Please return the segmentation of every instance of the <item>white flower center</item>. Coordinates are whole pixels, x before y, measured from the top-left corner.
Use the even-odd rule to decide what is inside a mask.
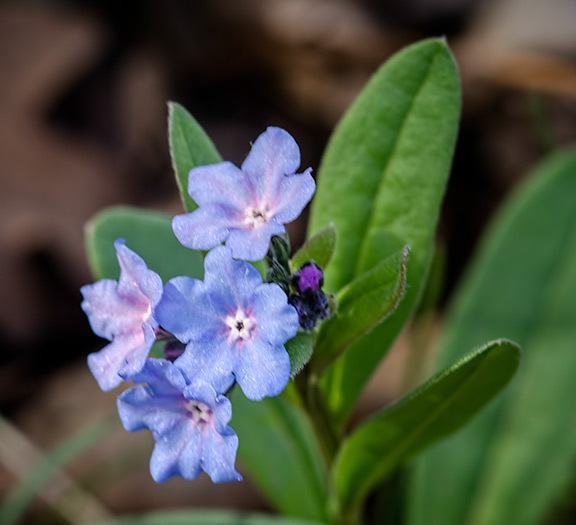
[[[269,219],[267,214],[268,212],[265,206],[261,206],[256,208],[247,208],[245,215],[245,222],[248,229],[254,229],[263,225],[267,223]]]
[[[211,422],[213,417],[212,412],[208,405],[198,401],[189,401],[187,404],[187,410],[191,415],[193,420],[199,422]]]
[[[230,328],[230,338],[234,341],[250,339],[252,330],[256,325],[255,319],[246,314],[241,308],[236,313],[234,317],[228,316],[225,321],[226,325]]]

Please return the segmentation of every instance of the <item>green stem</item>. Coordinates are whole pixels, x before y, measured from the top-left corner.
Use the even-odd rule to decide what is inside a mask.
[[[330,473],[333,464],[340,445],[341,438],[336,431],[330,416],[330,412],[326,403],[316,375],[305,368],[295,379],[295,384],[299,393],[303,408],[309,419],[327,467],[327,472]],[[329,510],[335,525],[358,525],[362,522],[361,515],[361,509],[352,509],[344,514],[336,501],[327,502]],[[332,483],[330,476],[326,483]]]
[[[339,440],[335,432],[331,422],[327,407],[324,401],[323,396],[318,384],[317,377],[312,375],[308,375],[306,369],[295,378],[295,383],[300,394],[304,409],[308,416],[324,457],[328,469],[332,464],[339,446]]]
[[[302,406],[308,417],[320,448],[326,465],[328,474],[326,483],[331,483],[330,472],[339,447],[340,441],[331,421],[329,411],[324,399],[323,394],[319,386],[317,376],[310,373],[308,369],[304,369],[295,379],[295,384],[302,400]],[[337,510],[337,503],[331,509],[330,500],[327,504],[329,509],[329,513],[333,514],[333,522],[337,525],[357,525],[357,522],[352,523]]]

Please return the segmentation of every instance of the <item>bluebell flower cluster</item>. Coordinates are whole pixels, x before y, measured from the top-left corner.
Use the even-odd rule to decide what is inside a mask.
[[[89,367],[102,390],[109,391],[124,381],[139,383],[118,396],[118,410],[124,427],[130,432],[146,428],[152,431],[156,442],[150,464],[151,475],[159,483],[174,475],[193,480],[203,470],[216,482],[239,480],[241,476],[234,467],[238,438],[228,425],[232,414],[229,392],[236,383],[250,400],[279,395],[290,380],[290,359],[285,346],[301,327],[314,326],[302,322],[302,312],[321,307],[309,306],[321,296],[322,272],[316,265],[304,267],[291,278],[297,295],[308,306],[302,306],[276,282],[264,282],[256,269],[248,262],[265,258],[274,236],[285,233],[284,224],[296,219],[316,191],[310,168],[299,175],[300,151],[294,139],[283,129],[271,127],[258,137],[240,169],[227,162],[192,169],[189,178],[189,193],[199,206],[196,211],[174,217],[173,231],[182,244],[193,249],[206,250],[204,280],[177,277],[165,283],[120,239],[115,244],[120,270],[119,281],[102,280],[82,288],[82,306],[96,334],[111,341],[104,349],[88,356]],[[164,343],[164,359],[152,358],[149,354],[154,342]],[[312,315],[322,319],[324,311]]]

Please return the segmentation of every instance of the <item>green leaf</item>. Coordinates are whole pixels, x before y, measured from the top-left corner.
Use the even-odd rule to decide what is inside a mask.
[[[308,421],[301,410],[280,397],[266,398],[260,402],[248,401],[239,389],[235,389],[233,397],[233,418],[230,424],[238,434],[239,440],[238,456],[249,472],[252,479],[273,505],[284,514],[322,521],[326,520],[326,468],[321,462],[321,455],[315,441]]]
[[[523,347],[523,362],[517,376],[506,393],[461,433],[431,449],[418,460],[410,489],[407,507],[410,525],[465,523],[469,525],[542,524],[574,477],[573,466],[576,462],[576,419],[573,414],[576,395],[576,307],[576,207],[574,203],[576,192],[576,150],[556,154],[544,162],[506,204],[493,222],[451,307],[445,339],[441,349],[439,366],[458,357],[462,346],[476,344],[479,340],[504,335],[517,341]]]
[[[304,245],[299,249],[290,261],[292,269],[296,271],[305,263],[312,260],[324,270],[327,267],[334,252],[336,241],[336,230],[333,224],[331,223],[306,241]]]
[[[293,338],[286,343],[285,347],[290,357],[291,370],[290,374],[292,378],[296,376],[308,362],[312,356],[314,341],[314,334],[307,332],[300,332]]]
[[[191,114],[180,104],[169,101],[168,106],[169,113],[168,124],[170,151],[173,169],[185,210],[189,212],[194,210],[197,206],[188,193],[188,176],[191,169],[195,167],[217,163],[223,160],[211,140]]]
[[[118,238],[124,238],[128,247],[144,259],[148,267],[156,272],[166,281],[179,275],[184,275],[201,279],[203,275],[203,262],[201,253],[182,246],[173,234],[171,224],[171,216],[162,213],[128,207],[113,207],[100,212],[90,220],[86,227],[86,246],[88,258],[93,275],[97,278],[117,279],[119,275],[119,267],[113,242]]]
[[[366,333],[389,317],[399,304],[403,296],[406,283],[406,268],[409,250],[407,246],[403,250],[389,257],[353,281],[338,294],[338,311],[322,324],[316,342],[312,361],[310,367],[317,371],[321,371],[329,364],[341,355]]]
[[[252,514],[224,511],[212,510],[173,510],[169,511],[161,511],[138,516],[129,516],[121,517],[89,524],[90,525],[320,525],[322,523],[292,518],[259,514]]]
[[[336,459],[333,470],[338,501],[344,514],[354,514],[360,509],[371,489],[386,479],[396,468],[421,450],[438,440],[454,432],[464,425],[508,383],[516,371],[520,358],[520,348],[507,340],[499,340],[488,344],[448,368],[405,397],[376,414],[354,432],[344,443]]]
[[[389,320],[360,341],[335,363],[324,381],[329,403],[339,422],[343,422],[369,377],[413,311],[426,279],[439,211],[451,162],[456,137],[460,107],[460,96],[458,72],[445,40],[427,40],[406,48],[394,56],[376,73],[344,116],[330,140],[319,170],[317,193],[312,206],[309,232],[315,232],[332,220],[338,233],[338,241],[332,261],[325,274],[325,288],[330,291],[337,290],[405,245],[410,245],[412,250],[407,272],[408,278],[405,299]]]
[[[0,522],[4,525],[10,525],[18,523],[28,507],[33,503],[40,490],[69,463],[117,429],[116,418],[107,417],[95,423],[81,429],[49,451],[27,475],[5,495],[0,508]]]

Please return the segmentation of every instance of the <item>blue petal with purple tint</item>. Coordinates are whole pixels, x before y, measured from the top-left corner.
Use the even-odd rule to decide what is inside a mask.
[[[125,246],[124,241],[119,239],[115,243],[120,269],[119,281],[103,280],[80,288],[84,299],[81,306],[87,316],[94,332],[98,335],[111,341],[105,348],[88,356],[88,366],[102,390],[108,391],[119,385],[123,378],[129,380],[133,375],[141,370],[155,338],[155,329],[159,326],[154,316],[154,310],[162,294],[162,280],[156,273],[148,269],[140,257]]]

